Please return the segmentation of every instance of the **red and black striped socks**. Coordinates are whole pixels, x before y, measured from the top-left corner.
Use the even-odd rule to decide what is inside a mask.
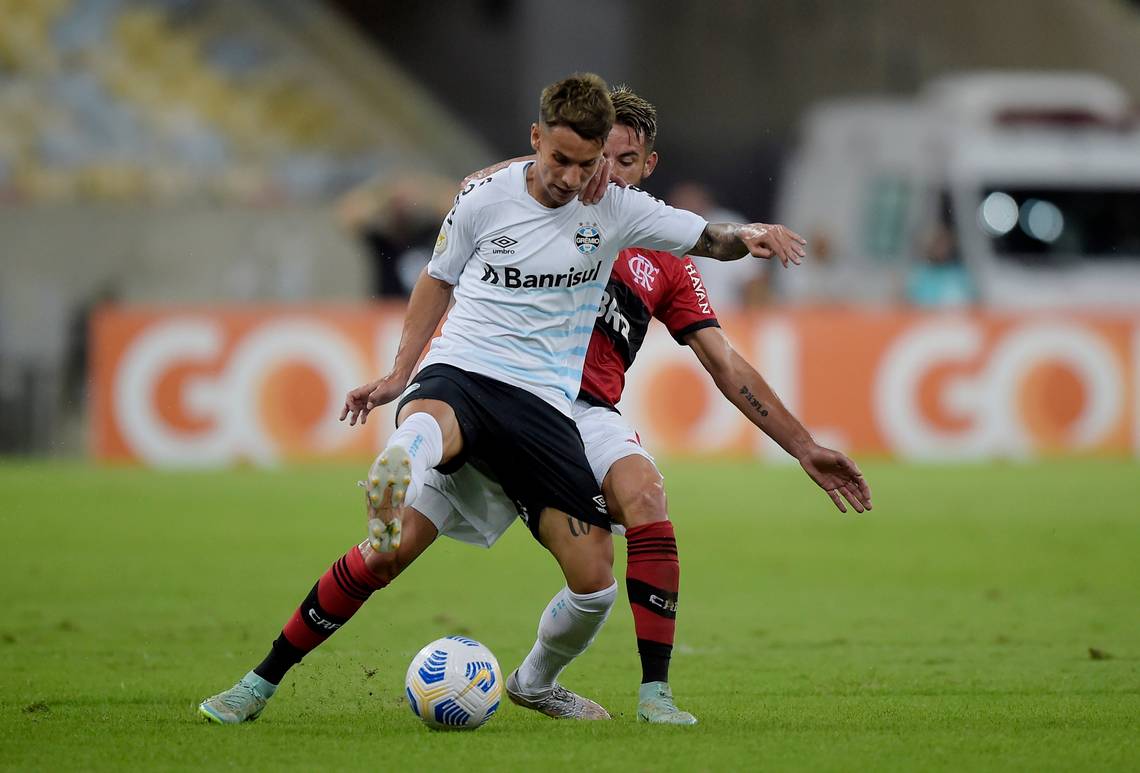
[[[383,588],[387,583],[380,580],[368,569],[358,547],[354,545],[348,552],[334,563],[317,582],[286,624],[265,660],[254,669],[254,673],[274,685],[279,684],[285,673],[309,652],[316,648],[351,618],[375,590]]]
[[[679,583],[679,562],[673,526],[668,520],[629,528],[626,533],[628,559],[626,577],[627,592],[634,618],[639,653],[643,669],[642,683],[659,681],[667,682],[670,661],[674,640]]]

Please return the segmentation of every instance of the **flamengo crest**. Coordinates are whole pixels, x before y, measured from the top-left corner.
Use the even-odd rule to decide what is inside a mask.
[[[635,282],[637,284],[649,291],[653,291],[653,283],[661,269],[653,265],[651,261],[639,254],[635,254],[629,258],[628,265]]]

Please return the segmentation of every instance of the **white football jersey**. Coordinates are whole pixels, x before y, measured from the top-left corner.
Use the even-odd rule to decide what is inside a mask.
[[[602,295],[618,252],[624,247],[640,246],[681,256],[696,243],[707,223],[699,215],[667,206],[643,191],[611,185],[600,203],[588,207],[576,199],[558,208],[545,208],[526,191],[526,172],[531,162],[519,162],[469,186],[457,198],[442,227],[428,271],[432,277],[455,285],[454,304],[439,336],[434,341],[422,365],[442,363],[487,376],[532,392],[568,416],[580,386],[583,364]]]

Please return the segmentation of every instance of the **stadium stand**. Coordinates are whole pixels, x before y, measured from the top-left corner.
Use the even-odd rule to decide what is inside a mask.
[[[381,170],[407,166],[460,173],[484,151],[452,121],[437,121],[439,110],[426,95],[319,4],[305,1],[225,3],[213,0],[153,0],[145,3],[120,0],[0,0],[0,176],[0,200],[46,202],[102,200],[141,201],[199,198],[244,202],[325,200]]]
[[[79,416],[86,370],[85,342],[89,312],[103,301],[181,303],[360,299],[368,296],[367,263],[357,236],[337,221],[337,197],[365,181],[373,188],[412,173],[454,181],[493,160],[491,152],[408,75],[323,3],[307,0],[0,0],[0,322],[0,452],[81,449]]]

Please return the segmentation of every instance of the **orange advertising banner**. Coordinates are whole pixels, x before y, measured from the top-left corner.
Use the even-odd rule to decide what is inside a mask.
[[[1065,454],[1140,456],[1140,315],[933,313],[906,310],[794,309],[725,317],[721,321],[739,351],[757,368],[821,442],[855,453],[933,460],[1020,458]],[[175,466],[222,465],[368,456],[393,428],[391,406],[376,412],[365,427],[351,428],[337,421],[346,391],[386,372],[394,357],[402,323],[402,308],[374,306],[292,307],[259,306],[248,308],[105,308],[96,316],[92,336],[94,395],[92,414],[94,451],[98,458]],[[783,454],[725,399],[692,353],[654,324],[631,372],[620,408],[654,454],[729,453],[778,458]]]

